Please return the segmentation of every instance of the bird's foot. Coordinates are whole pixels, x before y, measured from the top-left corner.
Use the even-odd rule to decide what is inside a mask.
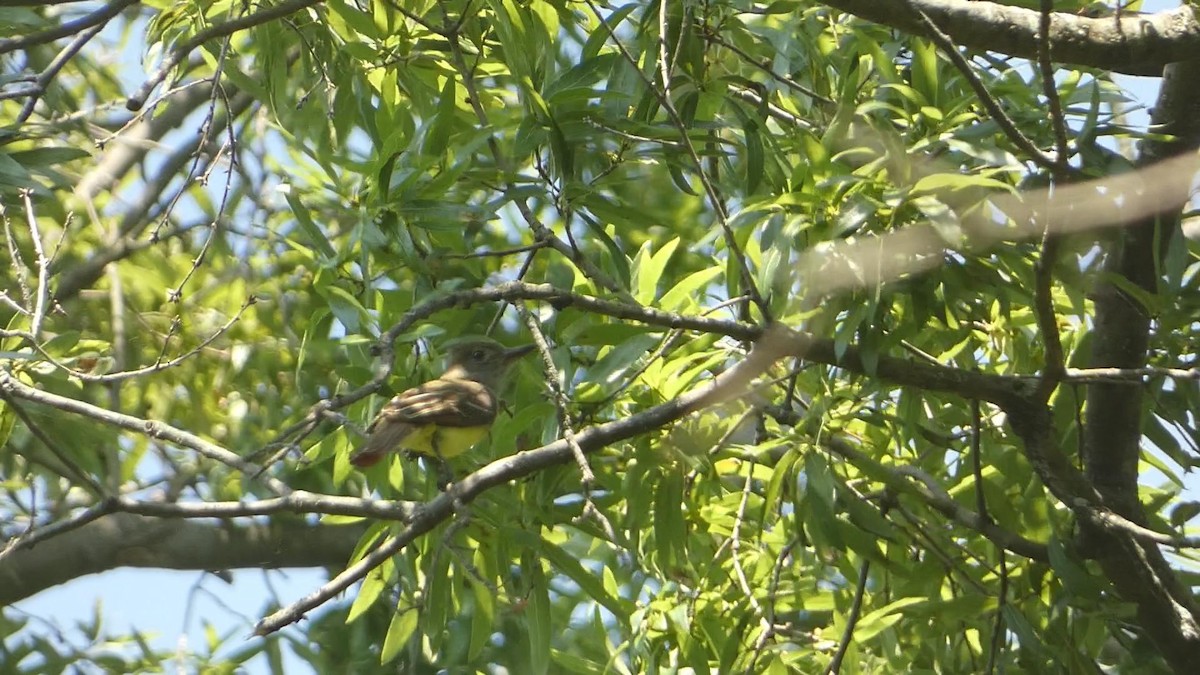
[[[439,490],[447,494],[451,499],[456,519],[464,521],[469,520],[469,513],[466,506],[461,500],[457,493],[456,485],[453,481],[453,473],[448,463],[439,453],[436,459],[437,482]]]

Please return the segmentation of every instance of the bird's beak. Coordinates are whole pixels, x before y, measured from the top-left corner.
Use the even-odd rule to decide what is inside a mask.
[[[503,363],[507,364],[512,363],[534,350],[536,345],[530,344],[506,349],[504,353]]]

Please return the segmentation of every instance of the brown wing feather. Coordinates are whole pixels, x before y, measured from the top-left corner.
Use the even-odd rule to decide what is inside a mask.
[[[497,413],[496,399],[487,387],[477,382],[459,379],[436,379],[398,394],[386,404],[368,429],[370,436],[362,448],[351,457],[351,464],[361,467],[373,465],[398,446],[417,427],[431,424],[449,427],[471,427],[491,425]]]
[[[482,384],[470,380],[450,379],[436,379],[397,395],[381,411],[380,418],[418,425],[435,424],[439,426],[458,427],[471,427],[489,425],[494,421],[497,410],[496,400],[490,390]]]

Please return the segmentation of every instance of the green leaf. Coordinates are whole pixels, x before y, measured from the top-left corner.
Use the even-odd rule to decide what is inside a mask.
[[[681,241],[678,237],[666,243],[656,252],[652,253],[650,242],[646,242],[639,251],[633,262],[633,283],[635,290],[635,299],[642,304],[649,304],[653,302],[657,294],[657,287],[662,278],[669,261]]]
[[[346,622],[350,623],[356,620],[373,605],[387,587],[390,574],[391,564],[378,567],[367,574],[362,583],[347,616]]]
[[[46,168],[90,156],[89,152],[80,148],[54,146],[14,152],[9,155],[12,159],[25,167],[33,170]]]
[[[537,557],[527,553],[522,559],[525,573],[528,579],[528,603],[525,614],[529,638],[531,671],[532,675],[541,675],[548,672],[551,659],[551,637],[553,630],[548,583]]]
[[[658,566],[661,572],[668,575],[674,574],[676,570],[686,560],[686,527],[681,506],[683,502],[683,477],[679,472],[669,471],[662,474],[655,491],[654,510],[654,526],[655,542],[658,555]]]
[[[764,175],[765,154],[760,123],[750,118],[746,118],[743,123],[743,132],[745,140],[746,153],[745,166],[745,193],[749,195],[754,194],[762,182]]]
[[[370,324],[372,320],[371,316],[358,300],[347,291],[337,286],[331,285],[322,289],[322,294],[328,301],[330,310],[338,320],[345,328],[347,333],[353,334],[361,332],[365,324]]]
[[[922,103],[930,105],[939,105],[941,97],[941,86],[938,75],[938,59],[937,48],[927,39],[916,39],[911,42],[912,52],[912,81],[914,89],[922,94]]]
[[[610,594],[601,580],[581,565],[578,559],[543,537],[538,537],[524,530],[506,529],[507,535],[514,541],[533,549],[553,567],[579,585],[586,595],[592,600],[599,603],[611,612],[619,621],[633,613],[634,605],[616,595]]]
[[[346,0],[329,0],[326,5],[332,12],[333,16],[344,21],[346,25],[359,35],[371,39],[378,39],[383,36],[370,16],[356,7],[352,7]],[[335,21],[330,21],[331,25],[337,25]]]
[[[867,642],[871,640],[882,631],[892,626],[904,617],[902,610],[908,607],[926,602],[926,598],[918,597],[905,597],[897,600],[861,616],[854,630],[853,639],[857,642]]]
[[[26,168],[17,162],[9,155],[4,153],[0,153],[0,187],[4,186],[8,186],[16,188],[35,188],[40,187]]]
[[[438,101],[437,111],[433,121],[428,130],[422,150],[426,155],[439,156],[446,152],[457,115],[457,80],[453,78],[447,78]]]
[[[336,260],[336,253],[321,228],[317,226],[312,219],[308,209],[304,207],[300,200],[289,191],[285,191],[284,195],[296,218],[296,222],[307,237],[309,242],[320,254],[324,258],[324,262]]]
[[[386,664],[393,660],[406,645],[418,626],[419,614],[415,607],[397,607],[392,616],[381,650],[381,664]]]
[[[949,173],[935,173],[923,177],[912,186],[911,192],[915,195],[972,188],[995,189],[1015,193],[1012,186],[1002,181],[975,174]]]
[[[706,295],[703,289],[716,280],[722,273],[722,267],[712,266],[690,274],[666,292],[657,304],[658,308],[670,312],[683,312],[703,304],[699,299]]]
[[[471,632],[468,650],[468,657],[473,660],[478,658],[490,642],[495,631],[496,607],[496,599],[486,585],[479,583],[470,585],[473,593],[474,605],[470,614],[471,618]],[[487,558],[476,551],[475,564],[482,574],[487,572],[486,566]]]

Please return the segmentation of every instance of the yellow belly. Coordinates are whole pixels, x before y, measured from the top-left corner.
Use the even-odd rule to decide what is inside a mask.
[[[442,458],[448,459],[463,454],[486,436],[489,430],[487,426],[471,427],[441,427],[429,425],[412,432],[401,444],[402,448],[418,453],[435,457],[440,454]]]

